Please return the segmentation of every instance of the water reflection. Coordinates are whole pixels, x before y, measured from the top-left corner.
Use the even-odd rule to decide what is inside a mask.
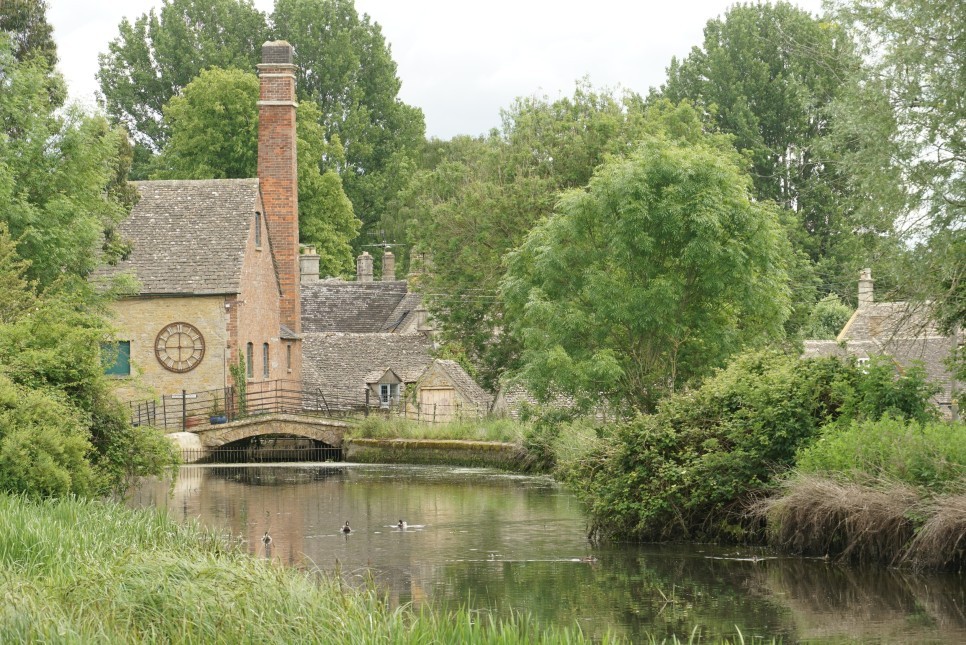
[[[294,566],[339,573],[349,580],[361,582],[372,576],[395,603],[431,603],[447,607],[465,606],[502,615],[510,611],[527,612],[546,624],[580,625],[587,634],[600,636],[608,630],[638,641],[649,635],[687,639],[696,625],[705,637],[733,636],[738,625],[746,640],[756,636],[796,641],[966,642],[966,587],[961,576],[922,576],[882,569],[852,569],[824,562],[702,546],[627,546],[592,549],[586,540],[584,520],[574,498],[546,478],[523,477],[475,469],[329,464],[304,466],[185,466],[173,486],[163,482],[147,483],[131,495],[134,506],[161,506],[180,519],[199,518],[205,525],[226,530],[246,541],[250,552]],[[340,528],[349,520],[353,532],[344,535]]]

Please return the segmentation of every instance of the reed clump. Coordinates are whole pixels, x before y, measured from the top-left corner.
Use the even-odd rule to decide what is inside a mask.
[[[966,558],[966,492],[939,496],[925,504],[924,512],[927,517],[905,553],[905,559],[925,568],[945,569],[962,568]]]
[[[135,511],[110,503],[70,499],[39,501],[0,494],[0,642],[139,643],[143,642],[206,643],[292,642],[309,643],[589,643],[579,630],[543,629],[521,616],[506,620],[485,619],[472,612],[439,613],[402,607],[392,608],[375,588],[345,588],[338,578],[314,576],[250,556],[225,536],[202,532],[197,526],[176,524],[161,512]]]
[[[920,501],[919,494],[911,487],[893,482],[863,485],[814,475],[802,475],[784,483],[782,494],[758,503],[754,510],[767,519],[769,543],[786,551],[806,555],[832,556],[857,561],[872,561],[896,564],[902,557],[906,546],[916,532],[912,516]]]

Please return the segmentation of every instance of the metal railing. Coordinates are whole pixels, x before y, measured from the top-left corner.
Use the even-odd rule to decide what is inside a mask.
[[[186,431],[197,427],[225,423],[242,418],[265,414],[288,414],[319,417],[344,417],[351,411],[344,405],[333,405],[317,387],[306,387],[299,381],[278,380],[248,383],[243,393],[233,386],[219,389],[194,392],[182,391],[163,395],[156,399],[129,402],[132,425],[149,425],[169,431]]]
[[[444,423],[459,420],[481,419],[489,412],[486,406],[439,402],[418,404],[404,397],[384,404],[367,389],[357,397],[326,396],[319,387],[308,386],[298,381],[286,380],[247,383],[244,393],[233,387],[194,392],[182,391],[163,395],[156,399],[129,402],[132,425],[149,425],[169,431],[185,431],[263,414],[283,414],[344,419],[377,413],[397,416],[423,423]]]

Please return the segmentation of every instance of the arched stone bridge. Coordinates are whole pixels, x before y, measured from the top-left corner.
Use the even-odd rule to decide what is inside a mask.
[[[312,439],[336,448],[342,448],[346,429],[351,427],[350,423],[335,419],[277,413],[254,415],[223,424],[217,424],[195,428],[188,432],[176,433],[168,436],[181,447],[186,461],[193,462],[206,457],[209,452],[227,444],[260,436],[283,435]]]

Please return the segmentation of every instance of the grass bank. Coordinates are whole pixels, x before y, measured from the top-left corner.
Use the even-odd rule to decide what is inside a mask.
[[[961,423],[907,421],[886,417],[882,419],[827,427],[818,441],[798,451],[795,472],[783,482],[779,493],[757,504],[754,511],[767,520],[769,543],[789,552],[887,564],[962,571],[966,565],[966,427]]]
[[[334,643],[589,643],[577,630],[540,629],[528,620],[490,621],[473,612],[441,613],[389,607],[376,590],[346,589],[337,578],[313,576],[252,557],[224,538],[174,523],[161,513],[130,510],[110,503],[66,499],[38,502],[0,494],[0,642],[138,643],[143,642],[243,643],[268,642]]]
[[[522,444],[528,430],[529,425],[507,418],[489,418],[457,421],[434,424],[409,420],[395,416],[384,416],[374,414],[362,420],[347,432],[346,438],[381,439],[448,440],[499,442]]]

